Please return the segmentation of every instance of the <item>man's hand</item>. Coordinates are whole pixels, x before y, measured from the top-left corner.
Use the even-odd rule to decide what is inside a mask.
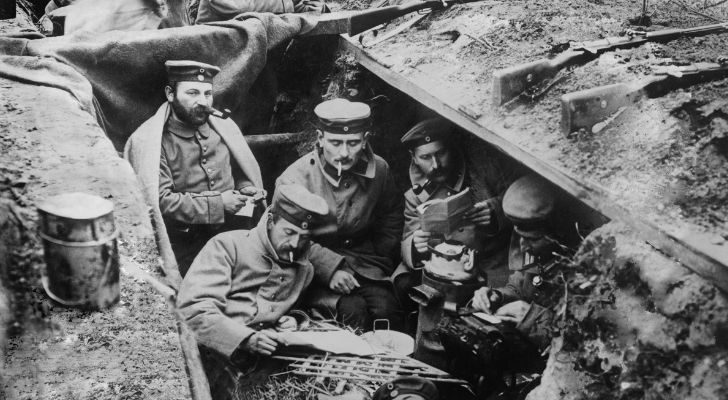
[[[251,353],[269,356],[277,349],[278,334],[272,330],[268,329],[256,332],[247,339],[243,345],[244,350]]]
[[[317,14],[328,12],[328,8],[324,1],[316,0],[294,0],[294,12],[297,13],[313,12]]]
[[[359,282],[356,279],[350,272],[342,270],[337,270],[333,274],[329,284],[330,289],[340,294],[349,294],[351,291],[360,286]]]
[[[493,220],[492,216],[493,210],[490,205],[487,201],[482,201],[474,204],[473,209],[469,210],[465,215],[464,218],[471,221],[473,223],[478,226],[484,227],[488,227],[492,224]]]
[[[295,318],[291,316],[285,315],[278,320],[276,324],[276,331],[293,331],[297,330],[298,326],[297,322]]]
[[[239,192],[240,194],[251,197],[256,198],[261,200],[266,198],[267,194],[267,193],[264,189],[258,188],[254,186],[248,186],[240,189]],[[255,200],[258,201],[260,200]]]
[[[418,229],[419,230],[414,231],[413,236],[413,245],[416,251],[421,254],[424,254],[428,252],[428,242],[431,237],[431,233],[422,231]]]
[[[495,316],[499,317],[501,320],[506,321],[514,322],[516,325],[520,324],[523,319],[528,312],[531,306],[530,304],[522,300],[518,300],[507,304],[501,307],[496,311]]]
[[[244,206],[246,201],[250,198],[233,190],[229,190],[221,193],[225,214],[234,214]]]
[[[489,314],[492,312],[491,308],[493,303],[497,302],[500,296],[499,297],[499,293],[488,287],[483,287],[475,291],[472,304],[474,308],[478,310]]]

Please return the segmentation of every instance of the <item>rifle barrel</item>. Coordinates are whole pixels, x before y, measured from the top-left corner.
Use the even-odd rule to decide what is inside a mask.
[[[677,29],[670,29],[648,32],[645,35],[648,41],[673,40],[680,37],[685,36],[695,37],[718,33],[728,32],[728,24],[724,23],[705,25],[691,28]]]
[[[394,19],[412,12],[418,11],[430,8],[434,9],[443,7],[443,3],[439,1],[430,0],[432,1],[416,1],[405,4],[376,8],[366,10],[352,14],[349,19],[349,36],[353,36],[376,26],[390,21]]]

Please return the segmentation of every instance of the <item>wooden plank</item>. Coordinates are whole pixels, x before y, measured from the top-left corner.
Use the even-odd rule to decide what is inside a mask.
[[[579,178],[506,139],[506,129],[497,125],[482,126],[476,119],[459,110],[463,107],[454,99],[446,99],[419,86],[410,77],[417,73],[405,76],[389,69],[377,60],[366,50],[360,47],[346,35],[340,35],[340,44],[342,49],[354,55],[357,61],[364,67],[393,87],[495,147],[539,174],[595,210],[612,219],[624,222],[632,227],[640,237],[650,244],[681,263],[694,272],[713,283],[722,290],[728,292],[728,247],[713,244],[704,237],[694,232],[670,233],[653,222],[645,221],[610,199],[607,191],[599,185]],[[458,93],[460,97],[467,93]]]

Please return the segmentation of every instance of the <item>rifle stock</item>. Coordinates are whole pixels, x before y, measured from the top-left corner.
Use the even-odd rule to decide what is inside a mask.
[[[583,52],[567,51],[552,59],[543,59],[498,70],[494,72],[493,87],[494,104],[501,105],[522,93],[539,82],[552,78],[563,68],[567,66],[576,63],[583,56]]]
[[[594,125],[606,119],[621,108],[636,102],[644,96],[642,90],[645,84],[642,80],[637,82],[613,84],[584,90],[566,94],[561,97],[562,112],[561,127],[562,133],[567,134],[583,128],[590,132]]]
[[[728,77],[728,66],[712,63],[700,63],[682,67],[669,67],[643,79],[631,82],[608,85],[566,94],[561,97],[562,109],[561,129],[563,134],[568,134],[582,128],[591,130],[595,124],[604,120],[622,107],[629,106],[644,97],[652,98],[661,96],[673,90],[690,86],[699,83]]]

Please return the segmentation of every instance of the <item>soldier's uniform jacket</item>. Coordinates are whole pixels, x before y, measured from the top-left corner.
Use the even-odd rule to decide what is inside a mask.
[[[292,264],[279,260],[268,238],[266,215],[254,229],[249,231],[241,230],[231,231],[217,235],[208,242],[194,261],[181,286],[178,296],[179,311],[195,334],[199,343],[215,350],[229,358],[241,342],[255,332],[252,325],[274,323],[293,307],[302,292],[313,279],[313,267],[308,260],[308,253],[303,254]]]
[[[315,242],[312,246],[310,259],[316,270],[315,275],[317,280],[327,286],[333,274],[345,258],[355,272],[369,279],[378,280],[388,279],[393,272],[402,230],[402,218],[401,197],[398,193],[386,161],[372,152],[369,146],[360,163],[349,171],[343,171],[341,177],[337,176],[336,169],[326,164],[323,157],[315,150],[294,162],[278,179],[276,185],[287,183],[297,183],[305,187],[310,191],[324,198],[336,217],[338,231],[334,234],[313,237]]]
[[[470,187],[474,202],[486,200],[493,211],[494,227],[485,229],[476,227],[472,222],[464,224],[445,238],[458,241],[479,252],[479,270],[483,271],[505,263],[505,251],[500,258],[495,253],[507,246],[511,224],[505,217],[501,205],[502,197],[510,182],[500,176],[496,180],[494,171],[492,171],[494,181],[490,186],[487,182],[479,188]],[[401,251],[403,262],[408,268],[421,267],[418,255],[413,246],[413,233],[421,227],[420,218],[417,210],[418,206],[427,201],[435,199],[443,199],[468,188],[468,172],[463,158],[458,150],[453,147],[452,152],[457,163],[459,163],[457,175],[451,185],[438,185],[432,188],[422,187],[427,179],[413,162],[410,166],[410,179],[413,187],[405,193],[405,199],[403,239],[401,243]],[[398,268],[397,273],[404,272],[405,268]]]
[[[531,307],[517,328],[527,336],[542,349],[548,346],[551,340],[551,329],[553,317],[553,311],[549,308],[554,306],[551,302],[552,290],[559,290],[554,288],[552,282],[546,281],[547,277],[541,276],[539,267],[548,263],[551,259],[535,259],[531,254],[523,252],[520,247],[520,236],[514,232],[511,237],[511,242],[509,250],[509,268],[511,272],[506,286],[498,289],[502,297],[501,304],[506,304],[514,301],[521,300],[531,303]],[[535,286],[535,278],[541,280],[541,285]]]
[[[230,151],[221,136],[208,123],[196,128],[183,124],[170,116],[167,122],[163,136],[160,159],[159,192],[159,202],[161,211],[169,228],[194,224],[224,224],[225,216],[221,193],[225,191],[243,188],[254,184],[243,173],[238,165],[231,158]]]

